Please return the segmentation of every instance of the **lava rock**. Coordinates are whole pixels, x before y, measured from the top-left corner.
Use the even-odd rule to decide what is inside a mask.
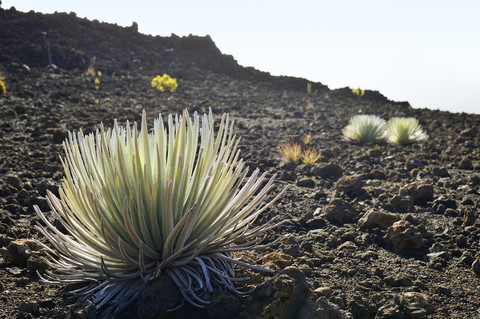
[[[474,126],[474,127],[467,128],[461,131],[460,134],[461,136],[466,137],[472,137],[472,138],[476,137],[479,131],[478,127]]]
[[[250,296],[252,303],[247,311],[253,316],[247,318],[295,318],[304,305],[310,292],[304,274],[299,270],[292,267],[287,267],[271,279],[256,287],[252,292]]]
[[[462,225],[462,227],[465,227],[474,225],[476,220],[476,214],[474,210],[472,209],[467,209],[464,213]]]
[[[397,215],[388,213],[383,211],[379,211],[378,209],[371,209],[361,217],[358,222],[358,226],[361,228],[368,229],[375,228],[386,229],[390,227],[394,223],[400,220],[400,217]]]
[[[299,312],[296,317],[277,317],[284,319],[294,318],[299,319],[352,319],[353,317],[350,313],[344,310],[340,309],[340,307],[332,302],[328,301],[326,297],[322,296],[315,303],[311,299],[307,299]]]
[[[460,169],[467,170],[471,170],[473,169],[473,165],[471,160],[469,158],[465,157],[459,162],[458,167]]]
[[[262,265],[273,264],[280,268],[284,268],[291,265],[293,263],[293,259],[291,256],[281,252],[273,252],[266,254],[262,259]]]
[[[360,213],[351,205],[347,202],[340,198],[333,198],[325,209],[326,217],[332,220],[342,223],[351,223]]]
[[[16,176],[11,175],[7,175],[9,176],[6,176],[6,181],[7,185],[11,186],[12,187],[18,191],[18,190],[22,189],[23,185],[21,179]]]
[[[306,187],[311,188],[315,187],[315,181],[313,179],[309,178],[305,178],[298,180],[296,184],[299,187]]]
[[[383,239],[392,246],[393,250],[398,253],[399,252],[407,250],[415,250],[424,247],[425,241],[420,232],[412,225],[408,221],[404,220],[399,221],[395,222],[392,226],[387,229],[387,232]]]
[[[9,244],[6,248],[2,248],[0,252],[5,261],[21,266],[25,266],[33,251],[37,251],[40,249],[39,245],[33,240],[29,239],[17,239]]]
[[[343,171],[341,167],[336,164],[330,163],[328,164],[316,164],[312,165],[309,169],[310,175],[316,176],[324,178],[337,178],[342,176],[343,175]]]
[[[34,302],[21,302],[19,306],[19,314],[26,314],[24,313],[37,314],[39,311],[39,307],[38,303]]]
[[[353,175],[349,176],[346,176],[342,177],[337,181],[336,186],[335,186],[338,191],[343,192],[350,194],[355,192],[361,189],[363,182],[363,176],[361,175]]]
[[[52,143],[57,144],[59,144],[66,140],[67,136],[67,133],[65,129],[57,129],[53,131],[52,136]]]
[[[413,182],[400,189],[400,195],[409,195],[413,201],[417,205],[424,205],[428,202],[433,200],[434,189],[432,183],[422,182]]]
[[[389,202],[391,208],[395,211],[404,213],[409,211],[412,207],[413,205],[413,201],[409,198],[411,197],[407,196],[395,195]]]
[[[143,291],[139,299],[138,306],[138,314],[139,318],[145,318],[145,319],[157,317],[161,317],[162,314],[166,315],[168,311],[175,308],[182,303],[182,296],[180,291],[177,287],[172,279],[167,275],[162,275],[150,283]]]

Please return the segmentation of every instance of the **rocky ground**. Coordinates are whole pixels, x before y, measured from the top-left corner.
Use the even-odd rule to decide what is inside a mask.
[[[378,92],[368,91],[361,97],[353,95],[349,89],[331,90],[319,83],[314,83],[311,94],[306,93],[307,81],[303,79],[270,76],[266,73],[240,67],[232,57],[222,55],[209,37],[150,37],[138,34],[135,26],[124,28],[78,18],[73,14],[44,15],[0,9],[0,73],[5,79],[8,93],[0,98],[0,318],[95,318],[94,306],[65,293],[70,289],[42,283],[35,272],[46,269],[36,240],[45,241],[33,226],[38,220],[32,208],[35,204],[48,211],[44,197],[47,189],[57,193],[63,173],[59,158],[64,153],[61,144],[69,130],[93,131],[102,120],[109,127],[115,118],[120,122],[139,120],[142,110],[146,110],[150,123],[159,114],[179,113],[185,108],[203,113],[211,107],[217,117],[227,111],[235,121],[235,132],[241,136],[242,155],[250,167],[278,175],[276,192],[289,183],[290,190],[273,208],[262,214],[258,224],[277,216],[288,221],[268,235],[267,242],[280,238],[279,243],[262,252],[243,253],[244,260],[276,271],[272,276],[238,268],[238,274],[252,277],[240,290],[254,289],[244,296],[233,296],[219,292],[212,296],[212,304],[203,310],[186,307],[161,318],[299,318],[475,318],[480,316],[480,255],[478,247],[480,224],[478,219],[480,180],[480,116],[410,108],[409,104],[389,101]],[[341,130],[354,114],[374,114],[386,119],[396,116],[416,116],[429,136],[428,140],[406,146],[361,144],[342,141]],[[319,161],[312,165],[293,165],[285,162],[278,151],[279,144],[299,140],[306,132],[312,135],[310,144],[322,151]],[[165,73],[177,78],[179,86],[175,93],[156,93],[149,85],[153,77]],[[155,304],[143,303],[139,311],[133,307],[123,317],[130,318],[155,308]],[[88,68],[101,72],[99,90],[95,89],[94,76],[87,74]],[[48,58],[47,42],[51,51],[51,62]],[[153,286],[148,293],[159,295]],[[45,69],[50,62],[58,67]]]

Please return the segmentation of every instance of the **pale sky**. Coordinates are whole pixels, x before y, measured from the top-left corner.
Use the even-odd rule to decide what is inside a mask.
[[[31,10],[45,13],[62,12],[74,12],[79,16],[129,27],[133,21],[138,22],[140,33],[167,36],[173,33],[180,36],[192,34],[201,36],[209,34],[223,53],[232,55],[242,66],[251,66],[274,75],[284,75],[301,77],[327,85],[331,89],[348,86],[379,91],[390,99],[397,101],[409,101],[414,108],[427,108],[480,114],[480,0],[415,0],[366,0],[362,1],[346,0],[298,0],[294,1],[274,0],[255,0],[231,1],[225,0],[151,1],[141,0],[124,2],[109,0],[88,0],[76,1],[54,0],[2,0],[2,8],[8,8],[13,5],[17,10],[27,12]]]

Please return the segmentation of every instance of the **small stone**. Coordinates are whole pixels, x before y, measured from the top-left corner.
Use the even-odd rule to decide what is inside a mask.
[[[22,189],[23,185],[23,184],[20,178],[16,176],[10,175],[6,177],[6,181],[7,185],[8,185],[14,188],[18,191],[18,190]]]
[[[16,105],[15,108],[15,112],[19,115],[26,114],[27,112],[27,108],[23,105]]]
[[[324,287],[320,287],[316,288],[313,292],[314,297],[317,298],[321,296],[324,296],[328,298],[330,297],[333,291],[331,287],[325,286]]]
[[[358,224],[360,228],[368,229],[375,228],[386,229],[392,225],[392,224],[401,219],[398,215],[387,213],[383,211],[380,211],[376,209],[370,209],[366,214],[359,219]]]
[[[315,186],[315,181],[313,179],[309,178],[305,178],[298,180],[296,184],[299,187],[303,187],[314,188]]]
[[[25,266],[28,258],[31,256],[32,251],[38,251],[40,248],[37,243],[33,240],[29,239],[17,239],[9,244],[6,250],[3,250],[0,252],[2,256],[7,262],[22,266]]]
[[[395,296],[394,298],[389,300],[381,306],[378,310],[376,314],[375,319],[404,319],[405,315],[401,303],[399,296]]]
[[[325,149],[321,149],[321,156],[326,158],[330,158],[334,156],[334,152],[330,149],[326,148]]]
[[[457,208],[457,203],[455,199],[446,197],[447,196],[442,195],[435,199],[434,204],[437,205],[442,205],[446,208],[450,208],[455,209]]]
[[[47,299],[47,300],[40,301],[39,304],[40,308],[42,308],[53,309],[56,305],[55,301],[51,299]]]
[[[314,214],[314,217],[310,219],[306,222],[306,226],[310,229],[317,229],[325,227],[326,223],[326,220],[323,218],[319,217],[319,216]]]
[[[434,167],[432,171],[432,174],[439,177],[450,177],[450,173],[448,171],[446,167]]]
[[[361,296],[355,296],[354,295],[353,300],[351,300],[348,306],[350,311],[355,319],[368,319],[370,318],[370,314],[368,309],[368,305],[363,299]]]
[[[441,252],[436,252],[427,254],[426,259],[428,262],[428,266],[433,269],[440,270],[447,266],[447,261],[451,259],[451,255],[447,251],[443,251]]]
[[[29,313],[33,314],[38,313],[39,309],[39,307],[38,303],[34,302],[21,302],[19,306],[19,312],[20,314]]]
[[[348,194],[353,193],[361,189],[363,182],[363,176],[361,175],[352,175],[350,176],[345,176],[339,179],[336,184],[336,189],[341,192],[344,192]]]
[[[167,311],[176,307],[182,302],[182,295],[172,279],[167,275],[161,275],[149,284],[140,295],[138,303],[138,318],[148,318],[161,317],[162,314],[165,315]]]
[[[472,170],[473,169],[473,165],[471,160],[469,158],[465,157],[460,162],[458,166],[459,169],[470,170]]]
[[[378,157],[382,155],[382,150],[379,148],[372,148],[367,151],[368,155],[372,157]]]
[[[11,274],[16,276],[20,276],[26,274],[26,270],[25,268],[15,267],[7,267],[6,270]]]
[[[427,256],[426,256],[428,260],[438,259],[442,259],[447,260],[451,259],[451,255],[446,251],[442,251],[440,252],[436,252],[427,254]]]
[[[209,303],[203,308],[203,312],[207,318],[234,318],[237,314],[239,310],[239,300],[230,294],[226,292],[220,291],[215,291],[211,299],[209,299]]]
[[[386,175],[384,171],[376,169],[374,169],[367,173],[364,177],[364,179],[375,180],[386,180]]]
[[[339,251],[346,250],[354,251],[358,248],[356,244],[351,241],[346,241],[337,247],[338,252]]]
[[[445,210],[444,215],[450,217],[457,217],[458,215],[456,210],[451,208],[449,208]]]
[[[284,268],[291,265],[293,263],[293,259],[292,256],[286,254],[281,252],[273,252],[266,254],[262,259],[262,265],[269,264],[274,264],[281,268]]]
[[[391,245],[394,251],[398,253],[405,250],[414,250],[419,249],[423,247],[425,241],[420,232],[412,225],[408,221],[404,220],[396,221],[392,226],[387,229],[387,233],[384,237],[384,240]]]
[[[426,314],[432,313],[434,310],[430,302],[430,299],[428,295],[424,293],[411,291],[409,292],[404,292],[403,296],[406,300],[408,302],[408,306],[425,310]]]
[[[36,195],[26,198],[25,203],[25,205],[29,207],[34,207],[32,206],[37,205],[40,209],[41,211],[45,211],[49,209],[48,203],[45,197],[39,196],[34,196]]]
[[[379,257],[378,253],[372,250],[368,250],[364,252],[362,252],[355,254],[355,257],[357,257],[363,260],[375,259]]]
[[[95,305],[92,301],[88,300],[85,301],[77,300],[77,302],[72,306],[70,308],[67,315],[67,318],[84,319],[96,319],[96,307]]]
[[[458,235],[456,239],[456,243],[457,247],[462,248],[466,247],[467,243],[467,239],[466,236],[462,235]]]
[[[53,131],[52,138],[52,143],[57,144],[59,144],[66,140],[67,136],[67,134],[66,130],[62,129],[57,129]]]
[[[47,180],[42,180],[37,186],[38,193],[42,196],[46,196],[47,194],[47,190],[51,191],[52,193],[58,197],[59,197],[58,188],[58,186],[54,184]]]
[[[462,226],[465,227],[474,225],[476,220],[476,216],[475,211],[471,209],[467,209],[464,214]]]
[[[272,278],[257,286],[250,295],[252,302],[246,311],[249,313],[246,318],[298,318],[297,315],[301,310],[310,292],[304,274],[296,268],[291,267],[287,267]]]
[[[27,263],[27,270],[32,273],[36,273],[37,271],[41,274],[45,273],[46,270],[50,268],[49,264],[43,259],[35,255],[33,255],[28,258]]]
[[[330,163],[328,164],[318,164],[312,165],[310,169],[310,173],[311,175],[320,177],[325,178],[329,178],[340,177],[343,175],[343,171],[339,165]]]
[[[279,177],[281,180],[288,181],[295,181],[296,179],[296,173],[293,171],[283,170]]]
[[[480,175],[476,174],[471,176],[470,176],[468,180],[468,183],[473,186],[475,186],[480,185]]]
[[[298,314],[294,316],[264,317],[260,318],[285,318],[308,319],[351,319],[353,318],[350,313],[346,311],[341,309],[338,305],[327,300],[326,296],[322,296],[314,302],[310,299],[306,300]]]
[[[409,195],[413,201],[417,205],[424,205],[428,202],[432,201],[434,192],[433,185],[432,183],[424,182],[415,182],[405,186],[400,189],[400,195]]]
[[[461,136],[466,137],[476,137],[479,131],[478,127],[474,126],[473,127],[467,128],[461,131],[460,134]]]
[[[347,202],[340,198],[333,198],[325,209],[327,218],[334,220],[341,223],[350,223],[360,214],[357,210]]]
[[[404,213],[409,211],[413,205],[413,203],[411,199],[407,196],[395,195],[390,201],[389,203],[393,210]]]
[[[451,296],[451,294],[452,292],[450,287],[442,286],[438,286],[436,290],[437,290],[437,293],[443,295],[447,296]]]

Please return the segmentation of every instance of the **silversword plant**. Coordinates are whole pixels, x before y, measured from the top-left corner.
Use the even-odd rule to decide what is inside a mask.
[[[262,225],[255,225],[254,220],[284,193],[285,188],[269,201],[265,199],[274,186],[274,176],[268,179],[256,170],[247,178],[248,169],[239,157],[238,138],[232,133],[233,127],[228,115],[223,116],[215,138],[212,111],[200,118],[195,112],[192,119],[185,109],[182,116],[169,116],[165,126],[161,116],[154,121],[153,131],[149,132],[144,111],[140,130],[127,122],[126,127],[120,127],[115,120],[113,129],[100,128],[95,134],[70,133],[64,144],[65,156],[62,160],[65,176],[59,192],[60,198],[49,192],[47,198],[52,214],[69,233],[63,234],[38,207],[34,208],[43,223],[37,223],[37,228],[49,241],[47,262],[51,268],[42,277],[45,281],[55,284],[91,283],[76,291],[86,298],[90,296],[105,317],[112,318],[139,297],[147,283],[162,275],[170,276],[187,302],[200,307],[209,302],[201,296],[216,289],[236,291],[234,264],[261,270],[235,258],[235,252],[262,247],[259,243],[263,235],[279,223],[274,219]]]
[[[388,139],[389,143],[400,144],[405,144],[410,143],[416,141],[420,141],[425,140],[428,136],[422,129],[417,119],[413,118],[408,118],[392,117],[388,122],[386,127]]]
[[[363,142],[379,142],[385,140],[385,135],[386,121],[375,115],[356,115],[350,119],[349,123],[343,130],[343,137],[347,140]]]

